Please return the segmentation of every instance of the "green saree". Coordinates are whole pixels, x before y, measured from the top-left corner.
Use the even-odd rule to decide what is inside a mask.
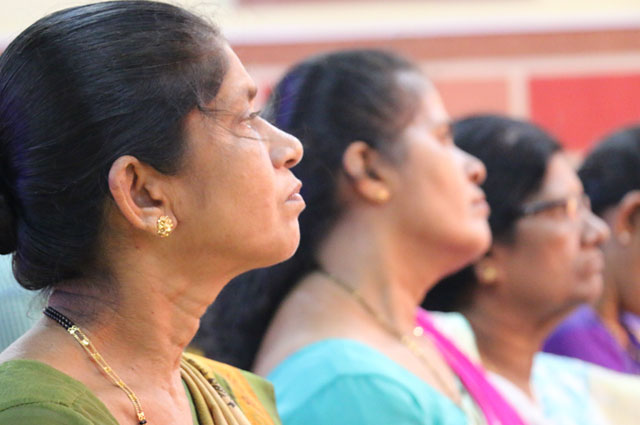
[[[0,365],[0,425],[103,425],[119,425],[103,403],[82,383],[43,363],[31,360],[11,360]],[[190,354],[184,354],[181,368],[181,374],[194,408],[194,425],[281,425],[276,411],[273,390],[268,382],[254,375],[220,363]]]

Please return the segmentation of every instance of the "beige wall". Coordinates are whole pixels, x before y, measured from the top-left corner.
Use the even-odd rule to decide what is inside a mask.
[[[182,4],[204,14],[217,16],[230,39],[235,43],[253,43],[257,41],[289,42],[388,37],[431,36],[456,34],[543,31],[562,29],[590,29],[637,26],[640,21],[640,0],[472,0],[354,1],[301,3],[290,1],[277,4],[236,7],[234,0],[175,0],[171,3]],[[86,3],[86,0],[0,0],[0,40],[5,42],[38,18],[61,8]]]
[[[311,54],[330,49],[360,46],[394,49],[418,61],[438,86],[451,113],[455,116],[476,112],[499,112],[531,119],[553,131],[573,150],[585,149],[596,138],[622,124],[640,121],[640,0],[482,0],[342,1],[299,3],[292,0],[280,0],[279,4],[237,7],[234,0],[213,1],[209,0],[175,0],[202,14],[215,17],[261,89],[261,98],[268,94],[270,87],[288,65]],[[66,6],[81,4],[85,0],[0,0],[0,45],[40,16]]]
[[[4,44],[36,20],[45,15],[64,8],[80,5],[88,3],[97,2],[97,0],[0,0],[0,43]],[[170,3],[186,5],[187,7],[198,9],[204,13],[211,14],[217,11],[229,9],[234,0],[218,0],[214,1],[208,0],[179,0],[175,1],[167,1]]]

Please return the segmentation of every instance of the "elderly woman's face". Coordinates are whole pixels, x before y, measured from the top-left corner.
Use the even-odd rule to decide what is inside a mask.
[[[297,139],[275,128],[259,117],[253,103],[256,92],[255,84],[231,49],[227,47],[228,70],[218,94],[209,107],[214,110],[212,117],[195,110],[186,117],[185,124],[188,148],[183,169],[176,188],[178,231],[185,239],[185,257],[226,259],[228,264],[236,264],[239,272],[280,262],[292,255],[299,242],[298,216],[305,206],[299,194],[300,184],[290,170],[302,158],[302,146]]]
[[[583,201],[583,188],[575,172],[564,155],[557,153],[550,159],[541,189],[524,204],[524,209],[529,212],[516,223],[515,242],[503,248],[503,264],[505,289],[515,301],[521,303],[524,308],[550,315],[565,313],[580,303],[595,301],[602,290],[602,280],[603,257],[599,247],[609,235],[605,223],[592,213],[587,202]]]

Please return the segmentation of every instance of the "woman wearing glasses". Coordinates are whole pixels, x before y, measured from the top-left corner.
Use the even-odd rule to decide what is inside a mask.
[[[605,255],[604,292],[593,308],[587,305],[579,308],[557,328],[545,344],[544,351],[582,359],[619,372],[640,375],[640,262],[640,227],[638,222],[640,206],[640,126],[623,129],[609,136],[588,155],[579,172],[586,191],[592,199],[594,212],[609,224],[613,237],[602,247]]]
[[[453,127],[455,143],[462,149],[478,157],[486,164],[488,177],[482,186],[492,209],[489,221],[494,241],[487,254],[470,266],[440,282],[426,297],[425,306],[429,309],[461,312],[462,315],[436,315],[436,324],[448,332],[465,351],[484,365],[491,373],[492,381],[518,410],[527,424],[604,424],[609,420],[591,392],[590,380],[594,375],[585,363],[548,356],[533,369],[534,357],[555,325],[580,304],[594,301],[601,293],[603,258],[599,246],[607,239],[608,231],[604,222],[592,213],[580,180],[559,145],[546,133],[532,124],[498,116],[475,116],[456,122]],[[598,389],[604,391],[607,379],[603,378]]]

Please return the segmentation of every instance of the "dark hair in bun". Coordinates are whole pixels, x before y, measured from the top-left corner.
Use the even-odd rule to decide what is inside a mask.
[[[5,194],[0,190],[0,236],[0,255],[9,254],[15,251],[17,242],[16,237],[15,221],[14,214]]]
[[[101,250],[98,242],[103,229],[105,208],[111,200],[108,185],[108,172],[119,156],[130,155],[166,174],[177,173],[184,151],[183,118],[195,108],[203,109],[217,94],[227,69],[226,56],[218,30],[208,22],[178,7],[150,1],[111,1],[66,9],[42,18],[19,35],[0,57],[0,241],[0,253],[15,252],[14,271],[19,282],[28,289],[52,287],[64,280],[82,279],[96,273]]]

